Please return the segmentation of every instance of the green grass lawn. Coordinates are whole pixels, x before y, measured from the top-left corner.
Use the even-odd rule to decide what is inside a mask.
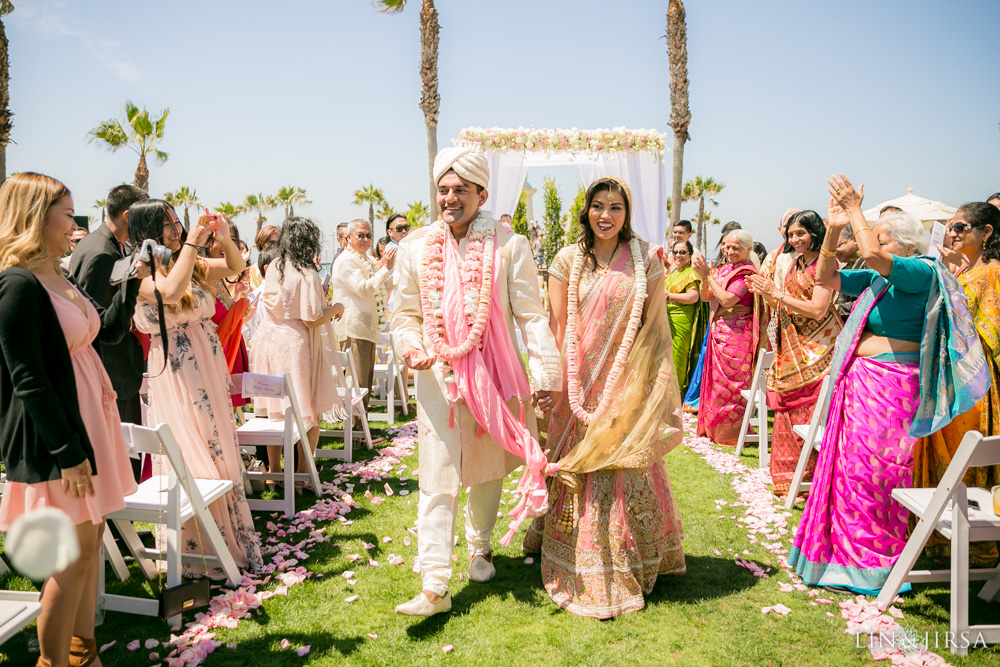
[[[660,578],[644,610],[607,621],[579,618],[555,608],[542,588],[538,560],[527,565],[517,537],[509,549],[498,545],[509,519],[499,519],[494,541],[497,576],[489,585],[471,583],[463,576],[467,565],[463,538],[457,543],[452,612],[427,619],[398,618],[392,609],[420,590],[419,576],[410,571],[417,543],[402,544],[416,516],[417,481],[399,482],[417,467],[416,455],[404,461],[408,469],[395,471],[389,482],[395,494],[378,507],[363,495],[366,488],[383,497],[385,480],[366,485],[355,482],[353,497],[359,506],[346,515],[354,524],[322,523],[332,538],[316,547],[303,565],[322,575],[289,588],[287,597],[273,597],[237,628],[216,632],[222,645],[203,664],[242,667],[257,665],[377,665],[430,662],[489,665],[518,663],[592,665],[625,664],[730,665],[859,665],[873,663],[868,651],[855,646],[836,605],[809,606],[807,593],[779,593],[778,582],[788,577],[757,578],[734,563],[733,556],[749,549],[748,559],[778,571],[773,554],[748,541],[745,528],[733,520],[718,518],[715,499],[737,500],[728,477],[722,477],[683,445],[668,455],[668,466],[682,514],[688,570],[686,575]],[[124,646],[133,639],[168,639],[169,629],[161,620],[110,613],[97,632],[98,643],[118,642],[102,656],[105,665],[152,666],[146,648],[130,653]],[[923,633],[943,633],[948,629],[949,588],[925,584],[906,597],[904,626]],[[968,658],[954,658],[942,648],[936,651],[954,665],[1000,665],[1000,647],[974,651]],[[5,644],[0,664],[33,664],[23,633]],[[974,598],[971,620],[982,623],[1000,617],[1000,605],[988,605]],[[109,592],[150,591],[137,573],[123,585],[109,571]],[[788,616],[761,615],[761,608],[781,602],[793,609]],[[0,583],[9,588],[30,589],[32,583],[13,575]],[[756,466],[757,448],[751,445],[742,458],[747,465]],[[403,555],[404,565],[387,565],[388,553]],[[354,569],[357,582],[352,588],[340,574]],[[315,499],[309,493],[299,499],[299,509],[306,509]],[[363,448],[354,450],[358,460],[375,456]],[[296,656],[295,647],[311,645],[308,656]],[[324,479],[333,479],[331,462],[325,462]],[[367,553],[380,562],[378,568],[366,565]],[[260,531],[271,516],[257,515]],[[364,542],[377,544],[369,553],[361,547]],[[357,562],[349,562],[347,554],[362,554]],[[351,604],[344,600],[355,593],[361,597]],[[292,648],[280,648],[286,638]]]

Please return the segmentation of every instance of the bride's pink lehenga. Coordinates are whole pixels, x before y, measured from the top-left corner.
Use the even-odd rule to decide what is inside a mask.
[[[634,267],[628,244],[622,244],[607,273],[583,269],[579,290],[579,371],[582,405],[589,413],[595,410],[605,389],[616,392],[607,416],[587,426],[574,417],[564,390],[549,420],[548,443],[550,460],[560,462],[561,475],[550,482],[550,512],[534,521],[523,542],[526,552],[541,552],[541,570],[546,591],[557,605],[580,616],[607,618],[642,609],[659,575],[685,573],[681,523],[662,456],[681,440],[681,403],[676,381],[665,304],[651,304],[624,369],[614,388],[605,386],[629,318],[634,292]],[[548,272],[568,284],[573,252],[572,246],[559,252]],[[649,260],[648,252],[661,250],[641,242],[650,292],[655,281],[662,281],[662,262]]]

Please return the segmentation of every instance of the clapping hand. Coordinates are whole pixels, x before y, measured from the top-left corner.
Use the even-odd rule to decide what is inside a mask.
[[[394,263],[398,248],[396,245],[391,245],[384,250],[382,260],[383,264],[387,269],[392,270],[394,266]]]
[[[856,191],[848,178],[842,172],[838,175],[832,176],[828,181],[829,186],[828,190],[830,194],[840,206],[845,211],[855,207],[860,208],[863,198],[863,184],[860,185]]]
[[[713,264],[705,260],[704,256],[700,254],[696,254],[692,261],[692,265],[695,270],[703,280],[707,278],[711,272],[713,272],[715,268]]]
[[[838,231],[847,227],[850,223],[849,217],[846,212],[837,201],[836,197],[830,196],[828,206],[827,231]]]
[[[957,275],[968,260],[961,252],[939,245],[938,248],[941,260],[953,273]]]
[[[760,295],[768,299],[776,301],[779,295],[779,291],[773,281],[759,274],[750,274],[746,280],[748,288],[752,293]]]

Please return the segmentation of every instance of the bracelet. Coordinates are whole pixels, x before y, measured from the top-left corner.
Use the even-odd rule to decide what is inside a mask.
[[[819,252],[823,256],[829,257],[833,257],[837,256],[835,251],[831,251],[823,247],[821,247]]]
[[[783,292],[780,292],[777,298],[777,303],[782,303],[783,301],[786,296],[786,292],[782,291]]]
[[[187,242],[183,242],[185,243],[183,244],[194,248],[198,250],[206,249],[206,246],[201,246],[191,243]]]
[[[872,232],[873,231],[870,226],[865,225],[860,227],[860,229],[854,230],[855,235],[860,233],[864,231]]]

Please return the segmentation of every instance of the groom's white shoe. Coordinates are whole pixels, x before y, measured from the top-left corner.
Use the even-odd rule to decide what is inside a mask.
[[[398,605],[395,609],[396,613],[409,616],[428,617],[440,613],[446,612],[451,610],[452,604],[450,592],[446,593],[438,602],[434,603],[430,602],[423,592],[419,592],[415,598],[405,603]]]
[[[496,569],[492,562],[492,553],[486,554],[475,554],[471,559],[468,571],[469,580],[480,583],[487,583],[496,575]]]

